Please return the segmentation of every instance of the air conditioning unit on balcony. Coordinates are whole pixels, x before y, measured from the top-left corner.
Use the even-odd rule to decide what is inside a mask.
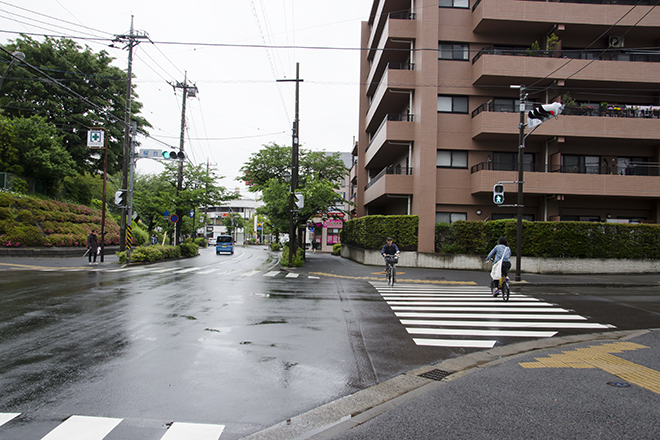
[[[612,48],[623,48],[624,46],[624,37],[620,36],[610,35],[609,38],[609,47]]]

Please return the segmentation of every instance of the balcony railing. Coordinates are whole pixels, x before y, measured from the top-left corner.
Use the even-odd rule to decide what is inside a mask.
[[[393,62],[389,62],[387,66],[388,69],[395,70],[415,70],[415,64],[413,63]]]
[[[565,107],[561,115],[586,116],[616,117],[623,118],[645,118],[660,119],[660,106],[624,104],[585,104],[587,103],[569,107]],[[512,105],[495,104],[491,101],[483,104],[472,112],[472,118],[483,112],[494,112],[517,113],[518,101],[511,101]],[[537,107],[540,103],[528,103],[526,105],[527,110]]]
[[[406,167],[396,166],[390,165],[382,170],[382,171],[373,178],[371,180],[365,187],[365,191],[377,181],[381,178],[386,175],[412,175],[414,170],[410,167]]]
[[[571,59],[621,61],[654,62],[660,62],[660,52],[656,50],[630,49],[612,49],[604,50],[600,49],[588,51],[580,50],[533,50],[528,48],[488,46],[481,49],[472,59],[472,65],[483,55],[495,55],[518,56],[560,58]]]
[[[415,13],[412,13],[408,11],[399,11],[395,12],[391,12],[388,14],[388,18],[391,19],[414,20],[415,20]]]
[[[545,165],[534,165],[526,164],[524,172],[542,172],[559,173],[582,174],[619,175],[660,176],[660,164],[656,163],[632,162],[625,165],[615,165],[611,166],[605,165],[547,165],[547,170]],[[471,174],[484,170],[501,171],[518,171],[518,163],[509,163],[499,164],[489,161],[487,162],[482,162],[471,167]]]
[[[614,2],[611,0],[556,0],[557,2],[562,3],[590,4],[601,4],[632,5],[650,5],[654,6],[656,4],[656,0],[617,0]],[[473,6],[471,11],[474,11],[477,7],[480,4],[481,0],[477,0]],[[526,0],[529,1],[540,1],[545,2],[548,0]]]
[[[365,151],[368,150],[371,144],[385,124],[389,121],[397,121],[410,122],[414,122],[414,114],[387,114],[378,128],[371,137]]]

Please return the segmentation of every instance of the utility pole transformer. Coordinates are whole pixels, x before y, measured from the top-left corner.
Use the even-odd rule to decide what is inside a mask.
[[[113,42],[127,43],[124,49],[128,48],[129,52],[128,59],[127,82],[125,113],[125,118],[124,123],[125,127],[123,149],[122,185],[122,189],[128,190],[128,181],[129,165],[131,158],[131,113],[132,91],[132,70],[133,48],[139,44],[141,40],[148,40],[149,36],[144,32],[135,32],[133,24],[133,16],[131,16],[131,24],[129,34],[119,35],[115,35]],[[126,238],[127,210],[123,207],[121,211],[120,234],[120,251],[126,250]]]
[[[176,89],[180,87],[183,91],[181,121],[180,142],[179,151],[184,152],[184,144],[186,123],[186,119],[185,117],[187,96],[196,97],[198,90],[196,85],[188,85],[187,76],[187,70],[184,74],[184,79],[183,83],[179,82],[175,84],[170,83],[176,94]],[[175,230],[175,245],[179,244],[181,233],[181,228],[183,221],[183,210],[177,206],[176,210],[176,214],[180,221],[174,224]],[[179,162],[176,197],[179,197],[180,190],[182,192],[183,174],[183,159]],[[193,231],[195,230],[195,226],[193,223]]]

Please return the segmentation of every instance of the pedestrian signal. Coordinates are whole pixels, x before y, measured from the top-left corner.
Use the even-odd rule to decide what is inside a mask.
[[[504,194],[504,185],[499,183],[493,186],[493,202],[498,205],[499,205],[503,204],[505,199]]]

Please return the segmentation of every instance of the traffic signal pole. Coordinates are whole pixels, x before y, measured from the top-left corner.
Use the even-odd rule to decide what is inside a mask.
[[[518,164],[519,171],[518,180],[517,211],[517,227],[516,250],[516,268],[515,281],[521,281],[521,265],[522,243],[522,227],[523,205],[524,153],[524,143],[525,137],[524,133],[525,125],[525,106],[526,96],[525,87],[521,85],[520,89],[519,108],[520,112],[519,131]]]

